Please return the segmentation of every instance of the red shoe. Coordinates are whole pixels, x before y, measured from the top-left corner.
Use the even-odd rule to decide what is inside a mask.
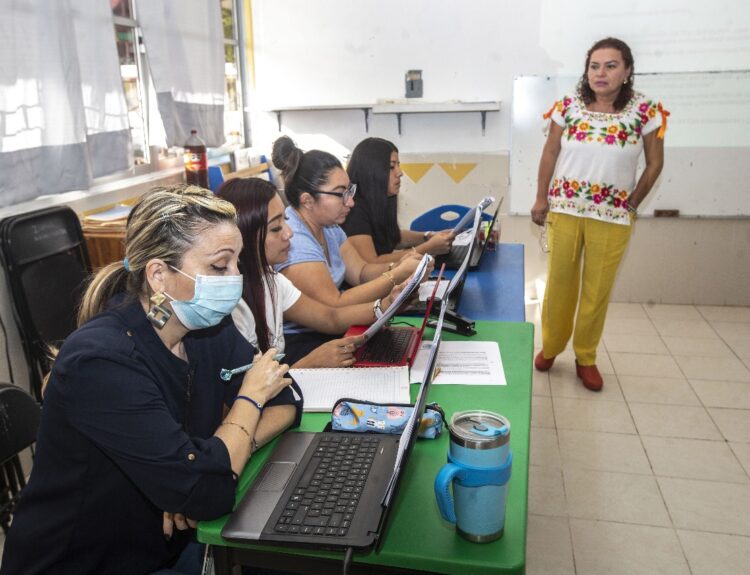
[[[553,365],[556,357],[553,357],[548,359],[544,357],[543,352],[544,351],[540,351],[535,358],[534,362],[535,368],[539,371],[545,372],[549,370]]]
[[[592,391],[600,391],[603,386],[603,379],[596,366],[597,365],[583,366],[578,364],[576,359],[576,370],[577,376],[582,380],[583,386]]]

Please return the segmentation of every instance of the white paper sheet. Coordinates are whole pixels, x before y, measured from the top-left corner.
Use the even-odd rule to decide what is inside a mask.
[[[436,280],[430,280],[420,285],[419,290],[419,302],[426,302],[431,297],[435,284]],[[436,292],[435,296],[437,300],[442,300],[446,290],[449,284],[449,280],[441,280]]]
[[[304,395],[304,412],[322,412],[331,411],[336,401],[342,398],[351,398],[381,403],[410,403],[409,380],[408,366],[398,366],[394,367],[344,368],[292,369],[288,372],[299,385]]]
[[[440,372],[434,379],[433,384],[486,385],[507,385],[502,362],[499,346],[496,342],[468,341],[443,341],[439,351],[437,363]],[[414,383],[419,381],[425,368],[430,349],[431,342],[422,342],[410,372],[410,381]]]

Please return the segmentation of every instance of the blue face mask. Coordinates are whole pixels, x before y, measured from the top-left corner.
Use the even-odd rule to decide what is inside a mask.
[[[170,266],[176,271],[195,281],[194,297],[188,301],[177,300],[165,293],[171,300],[172,309],[179,320],[187,329],[194,330],[215,326],[220,323],[222,319],[232,312],[242,297],[243,287],[243,275],[217,276],[198,275],[194,278],[178,269]]]

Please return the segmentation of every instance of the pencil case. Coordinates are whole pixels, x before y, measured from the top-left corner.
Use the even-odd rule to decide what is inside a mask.
[[[362,432],[393,434],[401,434],[413,412],[415,406],[408,404],[383,404],[348,398],[342,398],[337,401],[332,410],[331,424],[326,428],[333,431]],[[445,417],[442,409],[437,403],[427,404],[420,425],[418,437],[432,439],[439,437],[442,431]]]

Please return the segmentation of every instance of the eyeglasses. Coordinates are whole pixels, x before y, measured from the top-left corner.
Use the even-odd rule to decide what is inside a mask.
[[[550,223],[546,220],[544,224],[541,228],[539,240],[539,244],[542,251],[545,254],[550,252],[550,249],[548,239],[548,230]]]
[[[346,204],[349,200],[353,199],[356,193],[357,189],[357,185],[351,182],[344,192],[323,191],[317,190],[315,193],[340,197],[343,203]],[[339,188],[343,188],[343,186],[339,186]]]

